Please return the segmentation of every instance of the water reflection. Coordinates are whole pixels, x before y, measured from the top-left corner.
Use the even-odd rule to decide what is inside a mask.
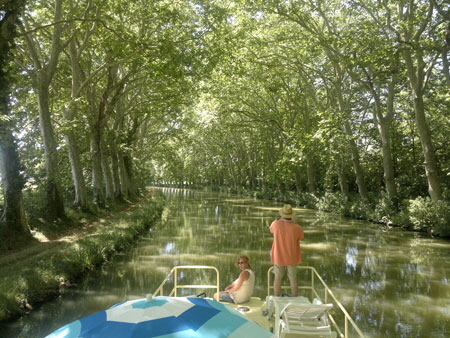
[[[56,328],[81,316],[87,315],[124,300],[139,298],[156,289],[173,265],[198,264],[216,266],[221,272],[221,286],[227,285],[238,276],[239,270],[234,264],[237,254],[248,255],[255,270],[256,283],[255,290],[256,296],[265,297],[267,290],[267,270],[271,265],[269,257],[272,239],[268,228],[281,205],[273,202],[181,189],[162,189],[167,197],[167,207],[164,212],[162,222],[152,229],[129,254],[117,256],[115,262],[95,273],[57,300],[44,304],[41,309],[5,328],[0,328],[0,337],[42,337]],[[305,265],[315,266],[368,337],[438,337],[450,337],[450,267],[446,263],[450,257],[450,242],[425,237],[419,234],[384,228],[364,222],[345,219],[311,210],[297,209],[297,220],[305,229],[305,239],[302,243],[302,255]]]
[[[357,261],[358,254],[358,250],[356,246],[352,246],[354,247],[349,247],[347,248],[346,259],[346,272],[347,274],[351,274],[352,272],[356,271]]]

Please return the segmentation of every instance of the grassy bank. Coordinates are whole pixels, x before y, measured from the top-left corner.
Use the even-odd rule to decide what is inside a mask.
[[[69,235],[50,241],[40,242],[13,254],[4,255],[0,257],[0,321],[7,321],[18,317],[32,310],[34,306],[48,299],[59,295],[61,291],[75,281],[79,280],[87,271],[92,270],[111,259],[114,254],[126,250],[161,217],[164,201],[162,195],[156,194],[150,195],[133,206],[116,214],[86,225]]]

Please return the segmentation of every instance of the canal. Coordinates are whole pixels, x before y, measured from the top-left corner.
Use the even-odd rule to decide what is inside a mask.
[[[274,202],[201,191],[162,188],[167,200],[167,205],[161,222],[151,229],[130,252],[115,257],[114,261],[106,265],[99,271],[93,272],[77,285],[69,289],[58,299],[47,302],[27,316],[0,328],[0,337],[41,338],[59,327],[80,317],[94,313],[121,301],[143,297],[155,290],[172,266],[194,264],[217,266],[221,274],[221,285],[225,286],[237,277],[239,270],[233,264],[237,255],[242,254],[249,256],[257,281],[255,296],[265,298],[267,291],[267,270],[271,265],[269,257],[272,239],[268,226],[277,216],[282,204]],[[351,220],[307,209],[296,209],[296,221],[304,227],[305,239],[301,244],[303,264],[315,267],[358,324],[367,337],[443,338],[450,336],[450,241],[431,238],[426,235],[381,227],[367,222]]]

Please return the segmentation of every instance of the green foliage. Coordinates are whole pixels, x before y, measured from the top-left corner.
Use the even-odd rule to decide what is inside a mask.
[[[394,217],[398,211],[395,205],[395,203],[386,193],[382,193],[380,197],[376,200],[374,210],[372,214],[371,219],[377,222],[383,223],[387,224],[393,222]]]
[[[427,197],[420,197],[409,201],[409,208],[408,206],[409,216],[415,230],[432,232],[433,233],[440,236],[450,236],[450,203],[446,201],[433,201]]]
[[[389,198],[386,193],[372,196],[373,202],[362,202],[355,193],[349,200],[345,200],[340,192],[326,192],[319,196],[313,194],[291,190],[285,191],[267,188],[263,191],[259,190],[255,191],[240,189],[233,189],[233,192],[252,196],[258,198],[269,199],[284,203],[288,203],[300,207],[308,207],[341,215],[345,217],[357,219],[361,219],[417,231],[428,232],[438,236],[446,237],[450,237],[450,203],[447,201],[432,202],[430,198],[419,197],[413,200],[405,200],[402,204]]]
[[[344,199],[341,193],[335,192],[327,192],[319,198],[316,207],[321,210],[332,212],[346,217],[358,219],[363,219],[370,220],[370,215],[374,212],[370,204],[361,200],[356,196],[349,200]]]
[[[158,195],[145,202],[135,209],[111,218],[86,231],[85,236],[75,242],[69,243],[60,242],[50,249],[44,251],[38,255],[28,257],[22,261],[0,268],[0,322],[13,318],[30,310],[33,304],[58,294],[63,287],[81,278],[86,271],[91,270],[108,261],[117,253],[129,249],[137,239],[157,221],[162,213],[164,202],[162,196]],[[79,235],[84,234],[79,229]]]
[[[331,192],[327,192],[322,196],[320,197],[317,204],[316,205],[317,209],[324,211],[338,212],[344,214],[345,206],[345,202],[342,198],[342,195],[338,193]]]
[[[351,218],[367,220],[370,219],[370,215],[372,210],[369,204],[359,199],[353,202],[348,210],[348,214],[344,216],[347,216]]]
[[[22,312],[22,310],[19,303],[16,298],[17,294],[17,293],[12,290],[8,290],[8,292],[3,293],[5,292],[0,293],[0,321],[4,321],[15,317],[17,314]],[[7,281],[12,283],[14,282],[12,281]]]
[[[310,208],[317,208],[317,205],[319,201],[319,198],[314,194],[306,192],[301,192],[297,191],[287,195],[293,196],[288,199],[288,200],[292,201],[294,205],[297,205]]]
[[[414,116],[414,107],[407,84],[409,77],[400,46],[411,48],[414,57],[423,54],[424,60],[434,60],[436,51],[445,47],[446,18],[436,9],[425,16],[429,1],[403,2],[394,9],[393,2],[361,1],[344,6],[338,1],[320,2],[320,11],[315,2],[242,2],[180,1],[132,2],[121,0],[100,2],[64,3],[61,24],[63,49],[50,88],[49,102],[58,158],[58,178],[67,207],[71,206],[75,193],[69,150],[68,134],[73,133],[88,197],[92,198],[104,190],[108,172],[100,172],[93,187],[93,162],[100,157],[105,160],[100,164],[125,185],[133,185],[120,199],[133,199],[131,195],[150,182],[181,185],[214,186],[229,191],[260,196],[339,213],[346,216],[402,224],[408,223],[408,207],[399,208],[383,193],[385,186],[381,125],[388,131],[395,177],[400,199],[414,199],[427,193],[427,180],[420,137]],[[43,226],[46,178],[45,144],[40,133],[36,80],[39,65],[45,65],[52,53],[53,11],[47,3],[32,2],[23,16],[37,53],[26,47],[25,33],[17,37],[15,55],[20,70],[14,72],[11,124],[27,183],[24,190],[25,208],[32,227]],[[437,62],[423,89],[428,122],[439,162],[443,188],[450,185],[450,155],[446,132],[450,126],[448,84]],[[360,172],[370,193],[376,196],[372,205],[357,200],[356,172]],[[53,238],[73,223],[56,222],[48,225],[43,234]],[[89,261],[91,244],[86,243],[86,248],[78,252],[76,260],[95,267],[96,261]],[[99,133],[103,150],[101,156],[91,152],[91,142]],[[399,37],[418,36],[420,40],[398,45]],[[125,247],[129,238],[118,232],[111,234],[123,242],[117,247]],[[392,116],[388,115],[389,93],[394,94]],[[42,56],[38,63],[28,62],[33,54]],[[93,255],[108,257],[109,247]],[[417,33],[419,19],[425,25],[423,31]],[[351,198],[341,196],[339,183],[342,187]],[[417,4],[417,16],[407,7]],[[114,201],[104,203],[114,209]]]

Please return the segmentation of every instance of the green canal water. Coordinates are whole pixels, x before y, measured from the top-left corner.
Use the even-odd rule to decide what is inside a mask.
[[[179,189],[161,189],[167,198],[167,207],[160,222],[129,253],[118,256],[101,270],[92,273],[78,285],[68,290],[58,299],[47,302],[27,316],[15,322],[0,327],[0,336],[34,338],[44,337],[59,327],[76,319],[102,310],[124,300],[141,298],[155,290],[173,266],[195,264],[216,266],[221,274],[221,285],[225,286],[237,277],[239,270],[233,264],[238,254],[249,255],[257,280],[255,295],[264,298],[267,293],[267,270],[271,265],[269,257],[272,239],[268,226],[278,215],[277,211],[283,205],[274,202],[223,194]],[[315,267],[367,337],[442,338],[450,336],[450,242],[396,229],[386,229],[370,223],[346,219],[307,209],[296,209],[296,221],[304,227],[305,239],[301,245],[303,264]]]

